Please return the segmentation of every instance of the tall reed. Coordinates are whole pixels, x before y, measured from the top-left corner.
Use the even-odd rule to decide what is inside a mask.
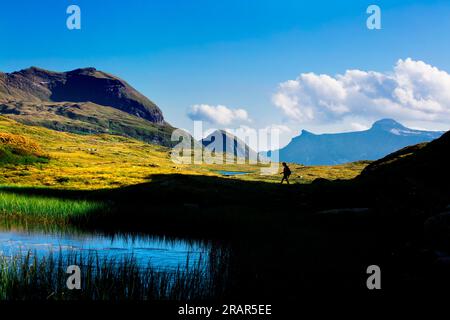
[[[102,202],[82,200],[62,199],[46,197],[24,195],[4,192],[0,192],[0,215],[7,218],[39,222],[58,223],[62,224],[67,223],[69,219],[82,216],[86,216],[94,212],[106,210],[107,205]]]
[[[155,268],[150,265],[145,267],[140,266],[134,256],[117,259],[100,257],[94,253],[82,254],[77,252],[61,253],[51,253],[47,256],[40,258],[33,252],[29,251],[27,253],[16,255],[12,257],[0,256],[0,300],[101,300],[116,301],[131,300],[135,301],[148,300],[175,300],[180,301],[210,299],[218,299],[225,291],[225,281],[218,281],[226,275],[226,254],[220,254],[220,258],[215,254],[208,258],[202,257],[194,265],[189,262],[173,270]],[[81,270],[81,290],[69,290],[65,284],[70,274],[66,273],[68,265],[78,265]]]

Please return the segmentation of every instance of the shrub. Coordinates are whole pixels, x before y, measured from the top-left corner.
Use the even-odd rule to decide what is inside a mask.
[[[11,134],[5,133],[0,133],[0,165],[6,165],[10,164],[14,165],[25,164],[40,163],[44,163],[48,162],[48,158],[43,152],[40,147],[38,143],[28,138],[18,135]]]

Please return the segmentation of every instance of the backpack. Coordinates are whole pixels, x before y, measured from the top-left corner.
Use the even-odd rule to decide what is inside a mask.
[[[287,167],[285,167],[284,170],[284,174],[288,176],[291,175],[291,170]]]

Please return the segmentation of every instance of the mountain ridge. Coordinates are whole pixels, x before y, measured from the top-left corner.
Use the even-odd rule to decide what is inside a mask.
[[[24,124],[47,127],[54,130],[85,134],[98,133],[116,134],[139,139],[146,142],[169,146],[174,145],[170,138],[174,128],[166,122],[159,107],[123,80],[115,76],[92,67],[82,68],[64,72],[50,71],[36,67],[32,67],[11,73],[0,73],[0,113]]]
[[[161,124],[165,121],[161,111],[155,104],[132,87],[126,82],[119,78],[91,67],[87,68],[81,68],[65,72],[55,72],[35,67],[31,67],[12,73],[4,73],[0,79],[0,101],[47,102],[92,102],[100,105],[112,107],[145,119],[154,123]]]
[[[333,165],[362,160],[376,160],[385,156],[390,153],[407,146],[430,141],[438,138],[445,132],[435,131],[424,131],[407,128],[398,122],[392,119],[382,119],[375,122],[368,130],[352,132],[337,133],[315,134],[304,129],[299,136],[293,138],[287,146],[279,150],[280,161],[300,163],[306,165]]]

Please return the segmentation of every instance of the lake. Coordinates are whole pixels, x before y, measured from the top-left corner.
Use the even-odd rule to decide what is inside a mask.
[[[109,235],[98,233],[76,232],[72,230],[43,230],[32,228],[0,225],[0,255],[10,257],[30,252],[41,258],[47,256],[51,253],[55,255],[73,253],[84,255],[93,253],[101,258],[113,258],[117,260],[128,257],[134,257],[139,265],[146,266],[150,264],[154,267],[160,269],[175,269],[179,266],[194,265],[202,256],[202,261],[207,260],[211,245],[205,242],[167,238],[160,236],[149,236],[125,234]]]
[[[232,171],[218,170],[220,171],[216,171],[220,174],[226,176],[243,175],[251,173],[251,172]]]

